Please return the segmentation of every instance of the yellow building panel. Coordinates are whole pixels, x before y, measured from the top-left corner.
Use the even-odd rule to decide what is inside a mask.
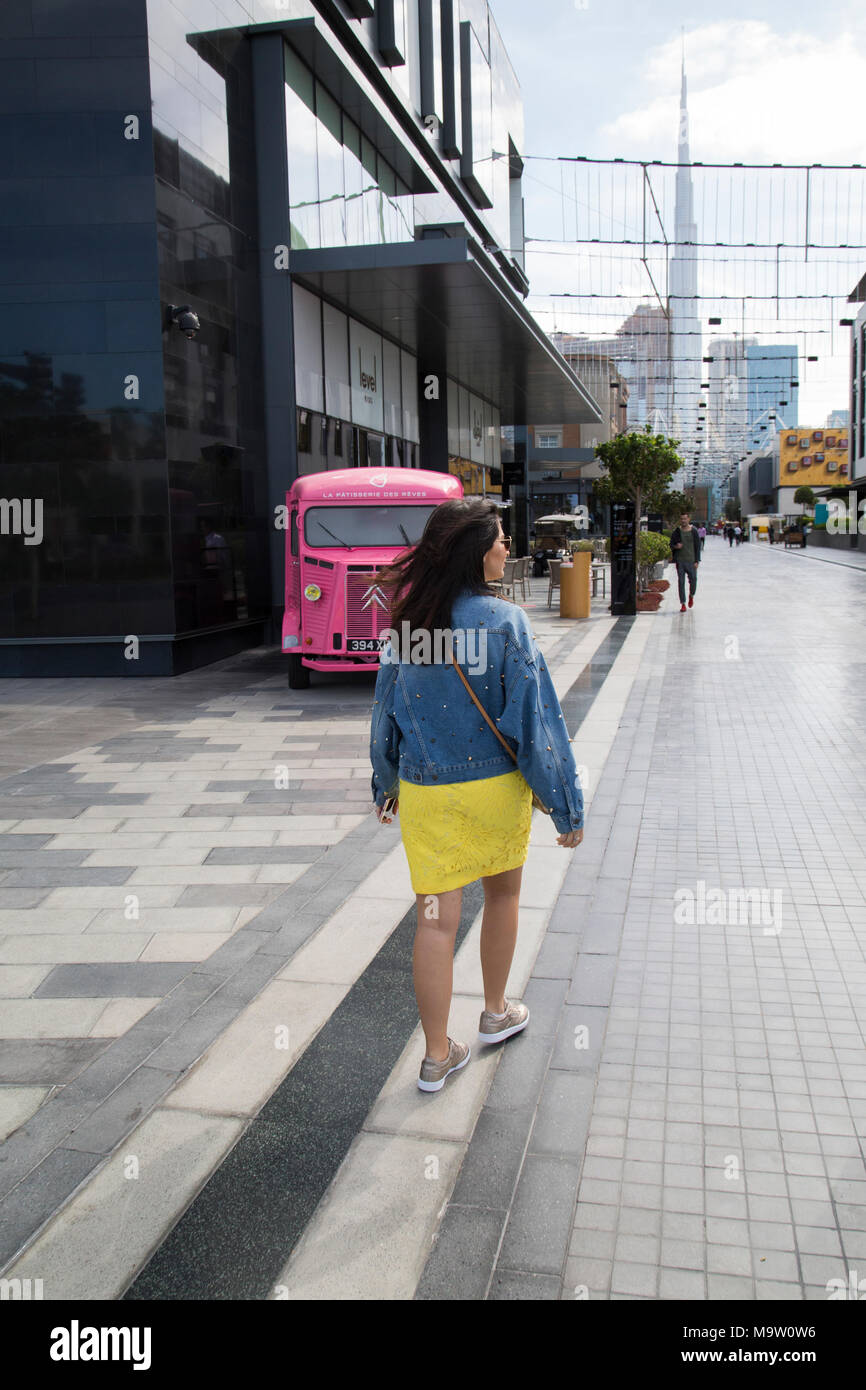
[[[779,486],[803,486],[820,487],[844,484],[848,477],[848,452],[849,432],[847,427],[826,429],[802,427],[779,431]]]

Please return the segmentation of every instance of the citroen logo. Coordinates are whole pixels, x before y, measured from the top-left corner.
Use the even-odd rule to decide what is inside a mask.
[[[387,609],[387,600],[381,588],[377,585],[373,585],[366,591],[361,605],[362,609],[370,606],[375,602],[383,609]]]

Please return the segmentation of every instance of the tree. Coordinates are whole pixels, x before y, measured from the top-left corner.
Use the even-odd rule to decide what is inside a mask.
[[[735,498],[730,498],[726,500],[724,507],[724,514],[727,520],[732,522],[739,520],[739,504]]]
[[[683,513],[694,514],[694,498],[686,493],[676,491],[666,492],[663,497],[659,508],[666,524],[678,523],[680,517]]]
[[[797,504],[803,506],[804,510],[814,507],[815,501],[815,495],[810,486],[802,485],[796,489],[793,500]]]
[[[610,503],[630,500],[634,502],[636,521],[638,525],[643,505],[660,510],[669,483],[683,463],[676,451],[678,441],[653,434],[648,424],[642,433],[621,434],[597,446],[596,455],[607,471],[593,483],[593,494],[598,503]]]

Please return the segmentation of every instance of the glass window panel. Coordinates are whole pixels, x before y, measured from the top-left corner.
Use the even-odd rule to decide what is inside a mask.
[[[361,144],[361,132],[345,115],[343,121],[343,136],[344,146],[343,153],[345,200],[346,204],[346,230],[348,245],[357,245],[365,243],[363,200],[366,174],[360,158]]]
[[[286,135],[289,154],[289,176],[291,243],[293,249],[318,246],[320,242],[320,224],[318,200],[317,147],[317,122],[313,110],[313,77],[288,48],[286,54]]]
[[[321,305],[319,299],[296,284],[293,289],[295,373],[296,379],[296,404],[300,407],[321,411],[324,405],[323,387]]]
[[[400,349],[388,340],[383,340],[383,347],[384,430],[389,435],[402,435],[401,378]]]
[[[321,208],[321,244],[325,246],[346,245],[343,157],[340,108],[321,83],[316,82],[316,111],[318,118],[318,162],[319,196]]]
[[[380,233],[379,194],[376,172],[376,149],[363,134],[361,156],[364,169],[364,195],[363,199],[364,241],[369,244],[385,240]]]

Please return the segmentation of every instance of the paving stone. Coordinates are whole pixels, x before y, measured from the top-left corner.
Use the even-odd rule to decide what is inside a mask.
[[[581,1167],[575,1160],[540,1154],[529,1154],[524,1164],[499,1255],[498,1267],[534,1273],[558,1274],[564,1262]]]
[[[561,1283],[558,1277],[547,1275],[505,1270],[498,1267],[493,1276],[488,1297],[488,1301],[550,1301],[559,1300],[561,1295]]]
[[[110,1045],[110,1040],[101,1038],[61,1038],[57,1039],[4,1039],[0,1054],[0,1084],[63,1084],[75,1077]]]
[[[100,1154],[75,1151],[57,1147],[41,1164],[12,1190],[0,1203],[0,1269],[13,1258],[34,1231],[47,1222],[71,1191],[81,1183],[101,1162]]]
[[[187,964],[136,963],[113,963],[101,962],[97,964],[72,964],[59,966],[50,972],[34,992],[34,998],[75,998],[160,997],[167,993],[190,972]]]
[[[505,1217],[505,1211],[451,1202],[448,1207],[414,1295],[418,1301],[478,1301],[484,1299],[497,1250]]]
[[[108,1154],[167,1092],[175,1078],[174,1073],[149,1065],[139,1067],[99,1106],[79,1125],[70,1134],[65,1142],[65,1148],[93,1154]]]
[[[538,1109],[530,1138],[529,1151],[533,1153],[560,1154],[580,1161],[583,1157],[589,1126],[595,1087],[593,1078],[584,1074],[551,1069],[547,1074],[538,1102]]]

